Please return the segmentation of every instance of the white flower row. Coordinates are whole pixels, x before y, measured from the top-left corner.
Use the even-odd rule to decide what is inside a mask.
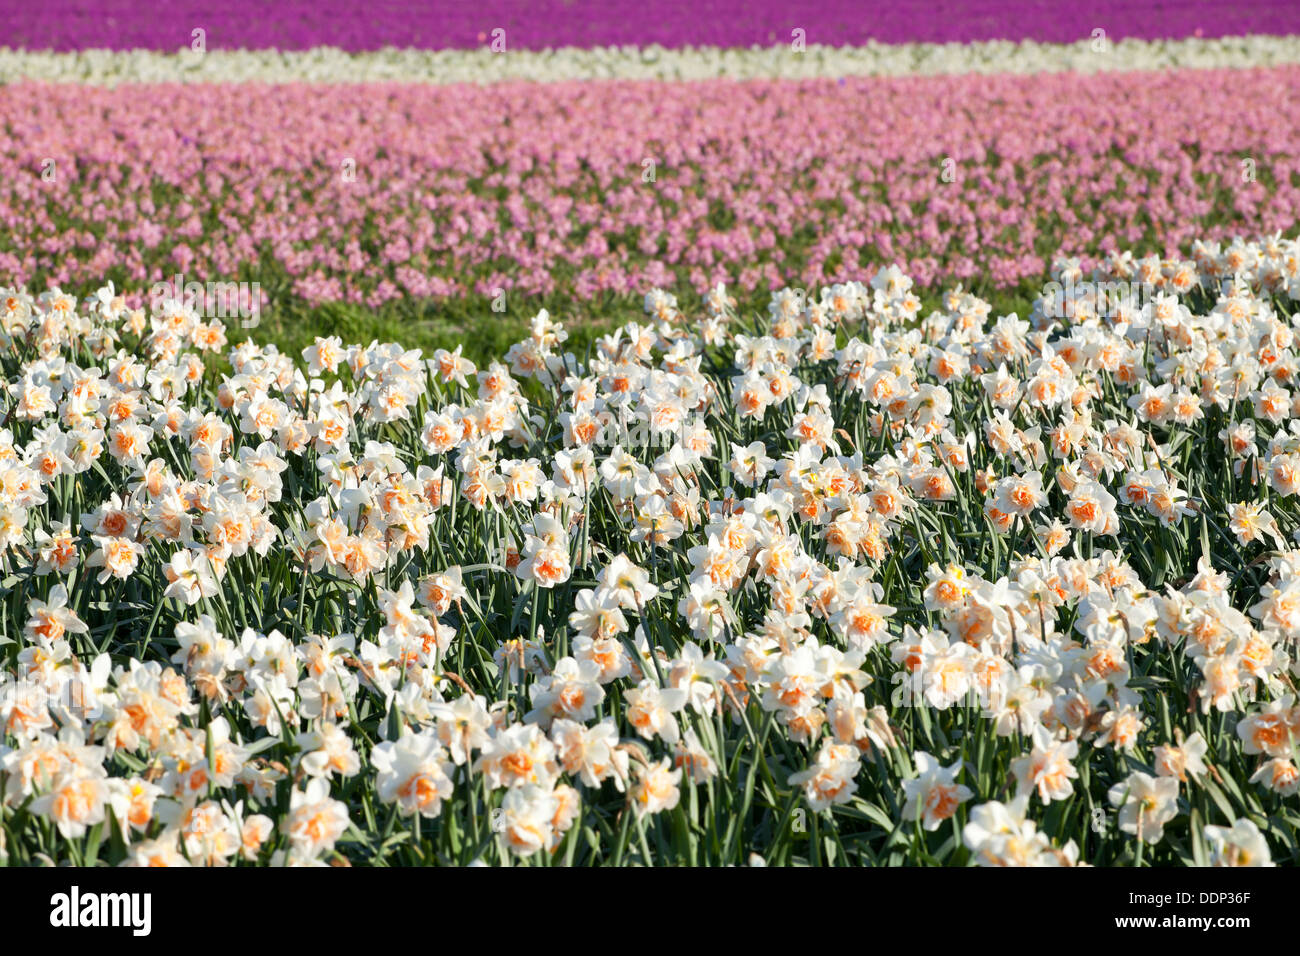
[[[162,52],[93,50],[70,53],[38,52],[0,48],[0,83],[30,80],[108,85],[162,82],[291,82],[336,83],[378,82],[473,83],[607,79],[697,80],[712,78],[823,78],[981,73],[1092,72],[1176,68],[1237,68],[1300,63],[1300,36],[1249,36],[1214,39],[1134,40],[1085,39],[1071,45],[1002,41],[938,44],[869,44],[852,47],[810,46],[798,52],[791,45],[727,49],[711,47],[668,49],[656,46],[525,51],[387,49],[353,54],[327,46],[304,51],[230,50]]]

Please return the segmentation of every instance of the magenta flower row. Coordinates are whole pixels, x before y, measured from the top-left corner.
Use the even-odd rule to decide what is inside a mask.
[[[47,0],[41,3],[0,1],[0,45],[32,49],[143,48],[168,51],[190,46],[194,29],[204,29],[208,48],[259,48],[304,49],[325,44],[353,51],[387,47],[470,48],[491,44],[495,30],[503,30],[506,50],[656,44],[672,47],[707,45],[727,47],[789,43],[795,29],[803,30],[806,42],[836,45],[882,42],[963,42],[998,39],[1075,42],[1103,28],[1110,37],[1164,38],[1300,33],[1300,5],[1291,0],[1112,0],[1067,4],[1049,0],[978,0],[960,4],[944,0],[777,2],[773,0],[661,0],[635,3],[606,0],[370,0],[225,0],[221,3],[180,0],[157,4],[128,0]]]

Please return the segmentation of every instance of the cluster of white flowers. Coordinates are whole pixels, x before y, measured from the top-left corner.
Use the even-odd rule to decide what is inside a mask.
[[[31,80],[113,86],[124,83],[274,82],[349,83],[375,82],[486,83],[513,81],[752,79],[775,78],[801,79],[864,76],[1131,71],[1177,68],[1238,68],[1275,66],[1300,62],[1300,36],[1248,36],[1202,39],[1155,40],[1088,38],[1073,44],[999,41],[937,44],[881,44],[835,47],[812,43],[797,51],[793,42],[769,47],[667,49],[659,46],[527,51],[386,49],[355,54],[327,46],[303,51],[251,50],[181,50],[177,52],[90,50],[61,53],[0,48],[0,83]]]
[[[767,762],[766,792],[750,797],[771,826],[745,845],[788,863],[795,832],[780,821],[803,811],[851,837],[863,821],[911,833],[916,859],[995,866],[1133,862],[1268,865],[1297,845],[1292,802],[1300,789],[1300,402],[1300,243],[1274,235],[1257,242],[1194,242],[1188,259],[1113,253],[1085,279],[1080,262],[1061,258],[1024,320],[956,288],[931,313],[898,266],[806,296],[777,290],[758,330],[719,284],[692,315],[667,290],[650,290],[639,315],[576,356],[561,325],[541,310],[524,338],[481,370],[461,353],[319,337],[295,359],[274,346],[242,341],[216,366],[226,330],[172,299],[151,318],[109,284],[88,298],[0,287],[0,361],[9,397],[0,439],[0,563],[9,582],[0,670],[0,832],[15,863],[97,852],[128,865],[381,863],[447,847],[448,859],[621,862],[632,838],[643,862],[693,854],[692,835],[741,826],[729,798]],[[649,440],[610,447],[597,440],[607,425],[645,426]],[[1152,301],[1097,299],[1117,286],[1153,289]]]

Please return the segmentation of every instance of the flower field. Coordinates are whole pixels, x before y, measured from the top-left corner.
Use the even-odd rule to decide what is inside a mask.
[[[270,299],[314,305],[340,301],[373,309],[418,303],[476,302],[481,313],[501,291],[521,322],[536,299],[551,307],[636,299],[654,285],[684,296],[722,281],[759,299],[785,283],[807,287],[853,279],[875,262],[896,262],[928,290],[959,282],[990,292],[1040,284],[1053,256],[1080,256],[1090,263],[1108,251],[1141,245],[1170,255],[1192,242],[1271,233],[1292,226],[1300,208],[1299,65],[1258,70],[750,82],[347,86],[322,91],[305,85],[129,86],[112,89],[22,83],[0,91],[0,120],[12,133],[0,156],[0,221],[25,225],[0,235],[0,272],[62,287],[109,278],[134,288],[182,273],[258,279]],[[1194,100],[1197,110],[1166,110],[1163,104]]]
[[[958,290],[927,316],[898,268],[826,289],[814,302],[782,289],[758,326],[736,315],[719,285],[702,315],[683,315],[665,292],[583,358],[564,350],[566,332],[543,311],[505,357],[480,370],[457,354],[321,338],[299,357],[248,342],[231,352],[233,375],[216,374],[223,331],[169,300],[151,322],[107,286],[83,304],[65,294],[4,292],[5,370],[11,382],[2,479],[7,577],[3,835],[9,858],[148,863],[351,862],[776,863],[1264,863],[1296,853],[1294,647],[1300,631],[1300,439],[1291,427],[1300,252],[1291,241],[1203,248],[1196,261],[1117,255],[1091,285],[1070,262],[1057,269],[1062,285],[1023,320]]]
[[[1292,3],[1101,4],[1060,13],[1038,3],[900,4],[866,15],[853,4],[664,4],[632,14],[600,3],[173,5],[156,16],[125,2],[0,4],[13,21],[0,57],[0,866],[1271,866],[1300,864],[1300,240],[1300,29]]]
[[[133,49],[173,50],[189,45],[192,28],[203,28],[221,46],[293,50],[327,46],[356,51],[395,47],[464,49],[484,45],[496,29],[504,30],[508,47],[531,49],[635,45],[744,47],[787,42],[793,29],[804,29],[810,41],[834,45],[920,41],[944,43],[1004,39],[1070,43],[1099,27],[1114,35],[1147,38],[1297,33],[1300,29],[1300,10],[1286,0],[1192,0],[1176,4],[1139,0],[1100,0],[1091,4],[1062,6],[1042,0],[988,0],[960,5],[934,0],[865,5],[846,0],[801,5],[769,0],[709,0],[705,3],[669,0],[637,5],[581,0],[482,0],[478,2],[391,0],[364,5],[338,0],[272,2],[265,0],[240,0],[215,6],[192,0],[177,0],[159,9],[125,0],[53,0],[41,6],[3,0],[7,44],[36,50]]]

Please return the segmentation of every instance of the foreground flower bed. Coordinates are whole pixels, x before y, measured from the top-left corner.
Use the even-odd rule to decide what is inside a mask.
[[[1186,0],[1177,4],[1107,0],[1072,7],[1014,0],[956,6],[936,0],[914,0],[886,5],[834,0],[813,5],[779,0],[713,0],[704,8],[684,0],[666,0],[638,7],[607,0],[481,0],[473,4],[450,0],[386,2],[382,12],[342,0],[285,0],[275,3],[240,0],[215,6],[193,0],[176,0],[160,8],[124,0],[55,0],[39,5],[0,1],[7,44],[34,49],[150,49],[171,51],[191,45],[191,30],[204,28],[210,47],[302,49],[325,44],[355,51],[397,47],[469,49],[490,43],[493,30],[504,30],[508,50],[657,43],[664,46],[745,46],[789,42],[792,29],[804,29],[809,41],[837,45],[875,40],[886,42],[960,42],[1001,39],[1073,42],[1101,28],[1111,35],[1150,38],[1300,33],[1300,11],[1281,0]]]
[[[12,863],[499,863],[1262,864],[1296,860],[1295,645],[1300,633],[1300,441],[1294,333],[1300,254],[1292,240],[1198,246],[1194,260],[1113,256],[1093,286],[1065,260],[1031,316],[998,315],[959,289],[927,316],[896,266],[805,298],[783,289],[764,317],[734,315],[725,288],[712,290],[704,315],[683,315],[663,291],[586,359],[565,352],[565,331],[544,312],[503,360],[477,370],[458,355],[321,339],[299,358],[247,342],[230,351],[231,375],[216,371],[225,332],[171,301],[147,317],[108,286],[83,303],[62,294],[0,290],[8,396],[0,445],[0,502],[6,565],[0,704],[0,856]]]
[[[742,291],[854,279],[868,262],[896,261],[927,290],[958,281],[997,289],[1040,277],[1055,254],[1087,256],[1142,243],[1168,253],[1193,241],[1289,229],[1300,217],[1299,66],[1257,70],[1042,76],[978,76],[790,82],[500,84],[492,87],[237,85],[90,88],[24,83],[0,89],[0,119],[10,131],[0,155],[0,272],[67,287],[111,279],[135,289],[179,273],[198,281],[256,280],[273,303],[478,301],[533,295],[585,302],[659,286],[680,293],[728,281]]]

